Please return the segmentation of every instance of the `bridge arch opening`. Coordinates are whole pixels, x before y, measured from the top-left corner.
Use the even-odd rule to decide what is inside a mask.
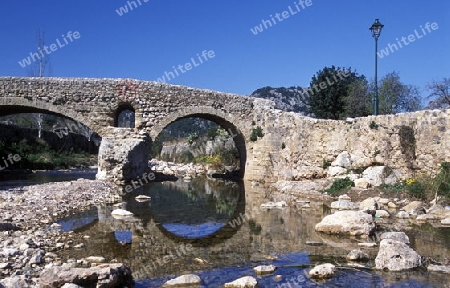
[[[245,138],[241,132],[234,124],[222,117],[217,115],[204,113],[195,113],[174,117],[167,117],[165,122],[151,133],[153,141],[150,156],[156,158],[160,157],[161,160],[177,162],[177,161],[192,162],[211,162],[213,165],[215,161],[223,161],[222,169],[220,174],[234,178],[243,179],[245,172],[246,158],[247,156]],[[180,157],[163,156],[165,152],[168,155],[172,151],[177,149],[174,144],[176,138],[185,138],[184,148],[180,151],[187,151],[193,155],[186,153]],[[198,145],[198,141],[203,141],[207,144]],[[199,156],[199,152],[207,153]],[[164,147],[164,143],[170,144]],[[221,175],[216,176],[221,177]]]
[[[124,128],[135,128],[135,111],[134,107],[130,104],[129,103],[120,104],[116,111],[114,117],[114,125],[115,127]]]
[[[65,115],[51,111],[30,107],[17,105],[17,106],[0,105],[0,147],[0,159],[3,154],[19,155],[21,160],[7,168],[11,169],[52,170],[54,169],[95,166],[97,162],[99,148],[102,138],[94,131],[83,123]]]

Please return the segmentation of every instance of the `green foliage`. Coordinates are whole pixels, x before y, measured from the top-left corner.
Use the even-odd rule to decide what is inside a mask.
[[[323,169],[325,169],[331,166],[331,161],[329,161],[325,159],[323,159],[322,166]]]
[[[352,82],[348,85],[348,93],[344,100],[344,108],[346,117],[363,117],[371,115],[371,96],[368,92],[369,86],[368,82],[365,78],[365,76],[361,76]]]
[[[342,119],[346,114],[345,108],[346,106],[346,100],[348,98],[351,89],[350,84],[359,79],[363,78],[355,73],[357,72],[351,72],[350,68],[346,69],[332,66],[330,67],[326,67],[315,74],[312,78],[308,92],[310,97],[309,100],[310,112],[314,114],[317,118],[332,119]]]
[[[333,196],[337,196],[346,191],[350,188],[355,186],[354,181],[353,181],[347,177],[345,178],[340,178],[335,180],[330,188],[323,191]]]
[[[263,137],[264,135],[261,127],[259,126],[257,126],[257,128],[252,130],[252,133],[250,137],[250,140],[254,142],[255,141],[257,141],[258,137]]]
[[[381,80],[378,88],[379,114],[393,114],[403,112],[410,112],[419,110],[421,106],[418,88],[414,86],[404,84],[400,81],[400,77],[398,73],[394,71],[384,76]],[[374,82],[371,86],[372,93],[374,93]]]
[[[286,147],[285,143],[283,142],[281,146],[281,149],[285,149]]]
[[[64,151],[59,151],[51,150],[46,142],[41,139],[36,139],[32,141],[23,140],[19,142],[7,143],[3,143],[3,149],[0,150],[0,157],[5,157],[9,154],[18,154],[21,158],[21,160],[11,165],[11,168],[30,169],[36,170],[45,169],[63,169],[72,168],[79,165],[86,166],[96,165],[98,159],[96,155],[91,155],[85,152],[74,151],[73,148]]]
[[[402,125],[399,130],[399,134],[401,151],[404,156],[409,168],[413,168],[413,164],[415,159],[416,159],[416,141],[414,131],[412,127],[408,126]]]
[[[378,129],[379,125],[374,121],[371,121],[370,125],[369,123],[369,128],[372,129],[376,129],[374,130]]]
[[[196,132],[194,132],[190,134],[189,133],[188,140],[189,145],[190,145],[194,144],[197,139],[199,139],[199,134]]]

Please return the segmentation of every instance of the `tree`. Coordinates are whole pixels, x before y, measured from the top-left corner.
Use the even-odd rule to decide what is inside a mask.
[[[349,94],[350,88],[350,84],[361,77],[356,74],[356,72],[352,72],[350,68],[346,69],[333,67],[326,67],[318,72],[312,78],[309,88],[303,91],[309,95],[310,112],[314,114],[317,118],[332,119],[342,119],[345,115],[346,100]]]
[[[431,92],[429,96],[430,97],[437,97],[437,98],[442,100],[446,103],[450,105],[450,78],[443,78],[443,80],[439,81],[433,81],[431,84],[427,85],[427,88],[432,91]]]
[[[379,114],[393,114],[403,112],[410,112],[419,110],[421,106],[419,93],[417,87],[410,85],[405,85],[400,81],[400,77],[398,73],[394,71],[384,76],[381,80],[379,86],[378,92],[379,106]],[[374,82],[371,86],[372,93],[374,93]]]
[[[351,83],[350,83],[347,97],[344,99],[345,105],[344,109],[346,117],[363,117],[367,116],[371,114],[371,97],[369,93],[369,85],[367,80],[362,76]]]
[[[50,70],[50,56],[46,53],[40,53],[40,57],[29,66],[29,70],[28,72],[29,76],[34,77],[44,77],[45,73]],[[41,138],[42,134],[43,127],[45,119],[45,115],[41,113],[31,113],[31,118],[37,126],[38,132],[38,138]],[[36,47],[39,55],[39,51],[44,51],[45,41],[45,32],[40,30],[40,27],[36,31]]]

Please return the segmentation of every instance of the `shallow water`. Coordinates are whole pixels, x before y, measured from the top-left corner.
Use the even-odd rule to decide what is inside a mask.
[[[182,274],[193,273],[200,275],[203,281],[203,287],[221,287],[225,283],[247,275],[254,276],[252,268],[259,265],[273,264],[280,267],[275,273],[258,279],[260,287],[315,287],[320,285],[306,277],[308,265],[330,262],[340,265],[345,264],[345,256],[350,250],[358,248],[357,243],[369,241],[355,238],[339,238],[316,233],[313,227],[330,211],[319,201],[310,203],[311,208],[292,208],[261,210],[260,205],[271,200],[265,189],[247,182],[233,182],[196,178],[188,183],[181,181],[174,182],[152,183],[140,188],[127,197],[120,207],[134,213],[133,217],[114,219],[110,212],[117,207],[101,205],[77,215],[60,221],[65,230],[75,230],[75,244],[83,241],[86,245],[84,249],[63,251],[65,259],[72,258],[79,259],[93,255],[103,256],[109,261],[123,262],[130,266],[137,281],[137,287],[159,287],[166,281]],[[352,269],[340,269],[337,276],[322,285],[326,287],[445,287],[450,281],[450,277],[437,273],[430,273],[422,269],[397,273]],[[447,261],[450,257],[449,228],[434,228],[430,225],[422,225],[407,232],[411,240],[411,245],[419,254],[428,255],[439,261]],[[137,202],[134,197],[141,194],[151,196],[151,201]],[[378,248],[364,248],[373,260]],[[307,246],[306,241],[323,242],[322,246]],[[274,275],[282,275],[281,280],[276,279]],[[372,260],[366,266],[374,265]],[[83,239],[86,234],[90,240]]]
[[[24,173],[16,173],[0,174],[0,189],[5,189],[14,187],[34,185],[39,184],[51,182],[72,181],[80,178],[89,179],[95,179],[97,169],[74,169],[72,170],[58,170],[40,171],[33,173],[28,174]]]

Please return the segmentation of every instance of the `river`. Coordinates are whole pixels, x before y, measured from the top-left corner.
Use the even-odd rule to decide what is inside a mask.
[[[64,262],[68,259],[81,259],[88,256],[104,256],[107,261],[122,262],[130,266],[137,281],[136,287],[159,287],[166,281],[182,274],[193,273],[201,276],[204,287],[219,287],[242,276],[255,276],[252,270],[254,266],[272,264],[279,267],[273,274],[258,278],[259,287],[317,287],[321,285],[307,278],[307,266],[328,262],[343,267],[346,262],[345,257],[350,250],[357,248],[361,239],[333,237],[316,233],[313,226],[331,211],[319,200],[310,202],[302,208],[289,207],[273,209],[260,209],[261,204],[272,200],[267,188],[247,182],[233,182],[215,179],[195,178],[189,182],[184,181],[152,183],[139,188],[125,198],[123,202],[115,205],[100,205],[59,221],[65,231],[73,231],[74,243],[82,242],[86,245],[80,249],[67,249],[59,252]],[[340,269],[336,276],[324,283],[322,287],[444,287],[450,280],[448,275],[428,272],[424,269],[398,272],[371,271],[378,248],[364,248],[372,260],[364,264],[364,269],[350,268]],[[437,228],[427,224],[420,226],[411,226],[411,230],[406,231],[411,241],[411,247],[419,253],[440,261],[448,259],[450,252],[450,228]],[[93,172],[77,171],[73,173],[46,173],[22,180],[9,181],[8,185],[30,185],[30,182],[59,181],[66,177],[73,179],[83,177],[92,178]],[[119,207],[132,212],[135,216],[118,219],[111,216],[111,211]],[[140,202],[134,198],[138,195],[148,195],[152,200]]]

